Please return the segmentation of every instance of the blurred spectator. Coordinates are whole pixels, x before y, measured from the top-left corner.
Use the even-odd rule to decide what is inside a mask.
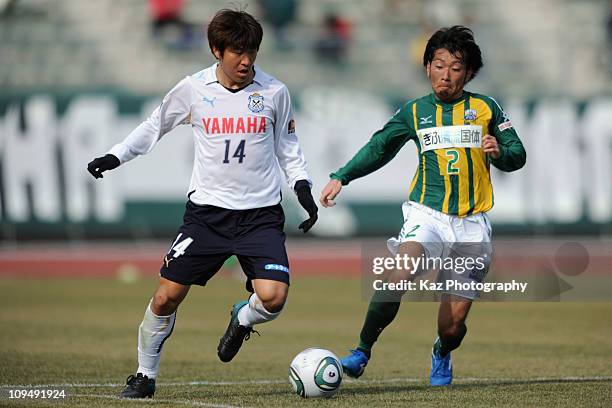
[[[423,18],[426,25],[432,27],[443,27],[456,25],[462,23],[464,14],[463,15],[462,7],[453,0],[429,0],[424,3],[423,14]]]
[[[46,15],[48,10],[48,0],[0,0],[0,18],[23,17],[41,17]]]
[[[428,40],[431,36],[436,30],[432,27],[428,25],[426,20],[422,19],[420,26],[420,30],[418,34],[412,37],[409,43],[409,51],[411,62],[412,62],[416,72],[423,73],[423,56]]]
[[[182,15],[184,7],[184,0],[149,0],[149,7],[152,18],[152,27],[153,35],[157,38],[162,38],[167,46],[171,48],[186,49],[190,49],[199,48],[202,41],[197,31],[197,26],[188,22],[183,19]],[[169,28],[174,30],[168,34]]]
[[[14,11],[16,7],[18,0],[0,0],[0,14],[2,17],[6,17],[14,14]]]
[[[409,46],[409,53],[416,72],[423,73],[423,54],[427,43],[432,34],[441,27],[448,27],[456,25],[461,25],[469,27],[477,23],[476,13],[472,11],[477,9],[478,5],[476,0],[464,0],[460,5],[454,0],[427,0],[422,3],[422,8],[420,8],[420,19],[419,24],[420,32],[411,39]]]
[[[323,26],[323,32],[315,44],[314,49],[316,55],[321,62],[341,63],[345,61],[352,38],[352,27],[350,22],[342,17],[334,13],[328,13],[324,19]]]
[[[287,35],[287,27],[296,20],[298,4],[298,0],[258,0],[262,11],[264,21],[272,27],[275,39],[276,47],[280,50],[289,50],[293,47]]]

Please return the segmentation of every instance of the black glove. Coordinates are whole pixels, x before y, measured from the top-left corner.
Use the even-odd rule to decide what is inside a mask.
[[[88,170],[96,179],[103,178],[102,172],[114,169],[120,165],[119,159],[115,156],[111,154],[106,154],[105,156],[96,158],[89,163],[87,167]]]
[[[316,205],[312,195],[309,183],[305,180],[298,180],[295,185],[295,189],[300,205],[306,210],[310,217],[310,218],[304,221],[297,227],[305,233],[309,231],[316,222],[318,218],[318,208]]]

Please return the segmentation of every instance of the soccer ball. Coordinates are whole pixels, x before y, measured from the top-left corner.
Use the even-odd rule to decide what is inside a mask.
[[[343,372],[340,361],[335,354],[328,350],[319,348],[308,348],[297,355],[292,361],[289,370],[289,380],[293,387],[295,393],[305,398],[326,397],[330,397],[336,393],[341,385]]]

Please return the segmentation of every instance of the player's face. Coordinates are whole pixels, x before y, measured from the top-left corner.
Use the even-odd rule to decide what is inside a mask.
[[[250,83],[254,76],[254,71],[253,66],[255,62],[257,54],[257,50],[238,50],[227,48],[222,54],[217,50],[215,50],[215,56],[217,57],[219,64],[217,71],[218,78],[222,85],[231,88],[238,88]]]
[[[426,67],[427,76],[430,79],[432,88],[437,98],[443,101],[450,101],[458,98],[462,95],[465,84],[471,77],[471,72],[467,70],[466,66],[461,60],[461,54],[451,54],[447,49],[439,49],[435,51],[433,59]]]

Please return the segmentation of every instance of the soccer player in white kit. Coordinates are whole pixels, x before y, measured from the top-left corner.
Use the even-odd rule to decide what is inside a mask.
[[[195,140],[195,159],[183,224],[164,258],[158,286],[145,312],[138,336],[138,367],[136,375],[130,375],[120,397],[129,398],[153,397],[162,347],[174,328],[177,307],[186,296],[192,284],[203,285],[219,270],[227,258],[236,255],[247,278],[248,300],[233,304],[229,325],[218,346],[218,355],[222,362],[229,362],[239,350],[244,339],[248,339],[254,325],[275,319],[280,314],[287,296],[289,284],[289,265],[285,248],[284,216],[281,204],[281,170],[310,217],[298,227],[306,233],[317,220],[317,208],[310,191],[312,185],[296,135],[289,93],[285,85],[267,74],[254,64],[263,34],[261,26],[248,12],[223,9],[218,12],[208,26],[208,39],[211,50],[218,61],[212,66],[182,80],[165,96],[160,106],[122,142],[112,147],[105,156],[94,159],[88,166],[89,173],[100,179],[104,171],[110,170],[140,155],[150,152],[163,135],[182,123],[191,125]]]

